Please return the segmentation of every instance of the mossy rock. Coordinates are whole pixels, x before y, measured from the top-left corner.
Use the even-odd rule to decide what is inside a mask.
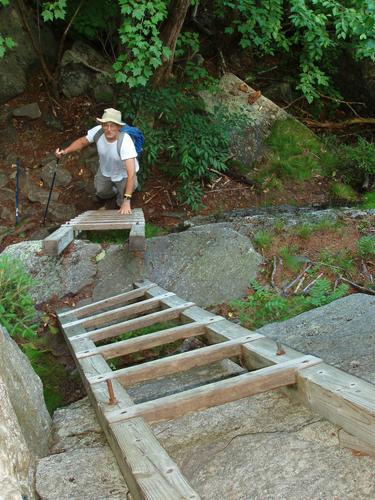
[[[233,166],[234,171],[261,186],[265,179],[276,178],[281,182],[286,179],[295,179],[301,181],[310,179],[316,173],[322,173],[333,170],[338,162],[336,155],[331,150],[330,152],[321,140],[312,132],[302,124],[292,118],[276,120],[265,143],[266,152],[262,161],[252,167],[248,167],[235,163]]]

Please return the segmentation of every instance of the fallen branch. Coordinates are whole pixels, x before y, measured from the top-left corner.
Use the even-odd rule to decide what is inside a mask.
[[[286,295],[288,294],[286,292],[297,283],[299,282],[299,281],[312,266],[313,265],[309,264],[303,269],[301,273],[297,275],[297,277],[293,280],[286,286],[283,289],[283,294]]]
[[[368,288],[362,286],[345,278],[341,276],[340,275],[340,280],[363,292],[371,295],[375,295],[375,290],[372,290]]]
[[[309,288],[311,288],[312,285],[325,274],[323,272],[321,273],[305,287],[302,291],[303,294],[307,292]]]
[[[304,274],[298,284],[293,293],[296,294],[297,294],[297,293],[305,279],[306,276]]]
[[[354,118],[340,122],[320,122],[309,119],[304,119],[303,122],[307,125],[312,127],[323,128],[334,129],[338,129],[345,128],[352,125],[356,125],[371,124],[375,125],[375,118]]]
[[[278,287],[276,285],[274,279],[276,274],[277,268],[277,259],[275,255],[273,258],[273,270],[271,276],[271,284],[274,289],[278,291]]]

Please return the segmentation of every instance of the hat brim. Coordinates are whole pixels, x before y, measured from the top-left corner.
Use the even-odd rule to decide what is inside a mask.
[[[126,125],[125,124],[124,122],[120,122],[113,119],[104,119],[96,118],[96,122],[97,122],[101,124],[110,122],[113,123],[118,124],[120,126]]]

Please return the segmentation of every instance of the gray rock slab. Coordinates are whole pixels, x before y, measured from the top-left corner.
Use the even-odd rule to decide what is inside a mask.
[[[322,358],[328,363],[369,381],[375,384],[375,296],[363,294],[352,294],[322,307],[306,312],[286,321],[267,325],[257,330],[260,333],[282,342],[302,352],[312,354]]]
[[[32,368],[29,360],[10,337],[4,328],[0,327],[0,466],[0,497],[9,500],[27,497],[31,499],[35,498],[34,489],[35,462],[38,457],[45,456],[48,451],[48,444],[51,421],[43,397],[43,389],[41,381]]]
[[[46,454],[48,450],[48,438],[51,422],[43,397],[43,387],[40,379],[33,370],[30,361],[22,352],[8,334],[0,328],[0,375],[2,380],[6,385],[8,389],[10,399],[18,420],[30,449],[35,456],[42,456]]]
[[[192,300],[202,307],[223,302],[243,295],[251,279],[255,278],[262,258],[253,248],[250,239],[227,227],[218,227],[214,225],[200,226],[181,233],[176,233],[147,240],[147,247],[145,259],[147,272],[150,280],[188,300]]]
[[[9,175],[4,172],[0,172],[0,188],[4,187],[8,183],[10,179],[9,180]]]
[[[98,422],[94,411],[88,399],[84,398],[64,408],[61,408],[55,411],[53,417],[53,424],[50,442],[51,442],[50,452],[54,454],[86,447],[91,447],[106,446],[107,444],[104,434]]]
[[[43,167],[41,173],[41,177],[44,182],[47,186],[51,186],[54,174],[56,172],[55,183],[56,186],[66,186],[71,183],[72,177],[70,172],[61,166],[56,164],[56,160],[52,160]]]
[[[92,243],[84,243],[78,240],[76,240],[71,252],[67,256],[50,257],[43,254],[41,241],[28,241],[8,246],[2,253],[18,259],[22,261],[26,269],[34,278],[36,283],[31,290],[31,294],[37,304],[49,300],[55,295],[60,298],[68,294],[74,294],[86,286],[92,284],[97,270],[96,268],[95,257],[101,250],[100,245]]]
[[[62,203],[54,202],[50,204],[48,213],[50,218],[52,218],[55,220],[63,222],[68,221],[76,215],[76,210],[74,205],[69,205]]]
[[[239,500],[258,499],[290,499],[373,498],[375,491],[373,471],[374,460],[368,457],[354,457],[350,451],[339,448],[337,440],[337,428],[286,397],[282,393],[275,391],[200,412],[154,426],[154,433],[180,467],[186,478],[204,500],[223,498]]]
[[[32,202],[38,202],[42,204],[46,204],[48,200],[50,191],[50,189],[44,189],[40,187],[33,184],[30,184],[28,188],[27,194],[27,198]],[[57,201],[59,197],[59,193],[55,190],[53,190],[52,189],[50,201]]]
[[[12,113],[14,117],[19,118],[26,118],[32,120],[33,120],[37,119],[41,117],[41,111],[38,104],[36,103],[29,103],[31,104],[24,105],[15,109],[14,109]]]
[[[250,87],[243,81],[234,74],[227,73],[221,78],[219,86],[219,93],[213,94],[208,91],[201,91],[200,95],[204,101],[208,111],[213,111],[219,104],[227,108],[230,112],[240,114],[242,118],[246,120],[245,129],[243,135],[236,133],[232,138],[231,150],[237,160],[249,167],[263,156],[265,149],[264,142],[268,135],[274,122],[279,119],[286,119],[289,115],[274,103],[262,95],[256,102],[250,105],[248,102],[249,97],[255,90]],[[247,90],[242,92],[241,88]]]
[[[42,500],[90,500],[126,500],[128,490],[114,457],[109,447],[99,446],[72,450],[64,453],[55,454],[40,460],[37,467],[36,480],[36,490]]]
[[[34,490],[33,486],[34,472],[34,462],[35,458],[29,449],[16,415],[14,411],[8,389],[0,374],[0,417],[1,421],[0,432],[0,498],[6,500],[21,499],[23,494],[29,499],[34,499]]]
[[[133,288],[132,284],[137,281],[145,277],[144,261],[142,257],[140,258],[133,256],[129,253],[127,246],[119,245],[111,245],[105,251],[105,256],[98,264],[98,271],[96,283],[92,297],[93,301],[99,300],[129,290]]]

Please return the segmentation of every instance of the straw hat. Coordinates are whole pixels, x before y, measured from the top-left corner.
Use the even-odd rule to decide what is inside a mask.
[[[103,123],[112,122],[117,124],[121,126],[123,126],[125,123],[121,121],[121,112],[117,110],[112,108],[107,108],[109,109],[105,109],[102,118],[96,118],[97,123]]]

